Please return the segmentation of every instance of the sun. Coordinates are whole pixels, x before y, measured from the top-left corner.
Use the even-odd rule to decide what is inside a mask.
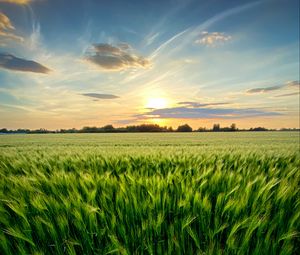
[[[152,108],[156,109],[165,108],[167,105],[167,100],[164,98],[149,98],[147,101],[146,107],[148,108]]]

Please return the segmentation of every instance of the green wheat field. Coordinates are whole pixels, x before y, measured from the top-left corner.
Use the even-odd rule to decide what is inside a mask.
[[[69,134],[29,135],[0,135],[0,254],[192,254],[300,254],[300,171],[299,132],[233,132],[231,133],[185,133]]]

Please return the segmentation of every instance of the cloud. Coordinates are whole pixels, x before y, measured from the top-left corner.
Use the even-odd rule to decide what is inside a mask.
[[[85,94],[81,94],[81,95],[94,98],[101,99],[115,99],[120,97],[115,95],[110,94],[106,94],[92,93],[83,93]]]
[[[15,29],[11,23],[10,20],[5,14],[1,13],[0,14],[0,26],[1,30]]]
[[[144,40],[146,46],[152,45],[151,44],[159,37],[160,34],[161,33],[157,32],[153,34],[150,34],[147,36],[146,37]]]
[[[195,41],[196,44],[200,44],[208,46],[215,46],[226,42],[232,39],[233,38],[229,35],[224,34],[226,33],[214,32],[210,33],[206,31],[202,31],[204,32],[201,32],[200,37],[197,39]]]
[[[287,81],[285,85],[288,87],[291,87],[300,88],[300,82],[298,81],[288,81],[288,83]]]
[[[0,14],[0,39],[2,38],[6,39],[10,39],[18,41],[23,41],[23,38],[12,33],[15,29],[15,28],[12,24],[10,20],[5,14],[1,13]]]
[[[249,108],[217,108],[212,106],[224,105],[231,104],[227,102],[213,103],[208,103],[186,102],[179,102],[178,104],[184,106],[159,109],[148,109],[148,111],[144,113],[133,116],[139,120],[156,118],[169,119],[231,119],[236,119],[253,117],[266,116],[273,116],[282,115],[281,113],[264,111],[259,109]]]
[[[90,50],[90,51],[86,53],[85,59],[95,64],[99,67],[103,69],[115,71],[128,69],[129,68],[133,68],[140,67],[145,68],[150,66],[150,61],[144,57],[138,56],[132,53],[131,48],[128,44],[123,43],[119,45],[119,47],[108,44],[101,43],[99,44],[94,44]]]
[[[191,104],[191,102],[180,102],[183,103],[190,103],[183,107],[177,107],[158,109],[153,109],[143,114],[135,115],[136,119],[144,119],[159,118],[166,119],[164,118],[185,119],[203,119],[201,118],[212,119],[216,118],[219,119],[231,119],[244,118],[264,116],[277,116],[283,114],[276,112],[271,112],[263,111],[258,109],[250,108],[243,108],[239,109],[235,108],[206,108],[207,106],[211,106],[221,104],[228,104],[226,103],[200,104]]]
[[[34,0],[0,0],[0,3],[10,3],[14,4],[25,5],[30,3]]]
[[[199,108],[200,107],[207,107],[221,105],[226,105],[231,103],[227,102],[213,103],[206,103],[190,102],[180,102],[177,104],[182,105],[183,105],[187,107]]]
[[[179,33],[178,33],[163,43],[151,54],[150,59],[153,59],[157,57],[161,51],[165,48],[175,40],[188,32],[190,30],[189,28],[184,30]]]
[[[246,91],[246,93],[250,94],[257,93],[264,93],[277,90],[281,89],[284,86],[280,85],[278,86],[267,87],[261,88],[257,88],[251,89]]]
[[[246,93],[248,94],[265,93],[274,91],[283,89],[284,88],[299,88],[300,86],[299,81],[289,81],[284,84],[275,86],[267,87],[255,88],[247,90]]]
[[[51,70],[44,66],[34,61],[30,60],[28,60],[16,57],[12,54],[0,53],[0,68],[16,71],[30,72],[39,73],[49,73]]]
[[[277,97],[284,97],[298,95],[300,94],[300,92],[295,92],[291,93],[288,93],[274,96]]]
[[[260,4],[264,2],[262,1],[254,1],[256,2],[247,3],[224,11],[218,14],[213,16],[197,26],[188,28],[174,35],[169,39],[161,44],[158,48],[153,51],[150,58],[152,59],[157,58],[160,54],[160,52],[171,45],[177,39],[184,36],[176,46],[172,45],[172,50],[173,52],[178,50],[183,49],[189,45],[191,41],[194,41],[197,37],[201,31],[207,29],[216,23],[221,21],[229,17],[237,14],[259,5]]]
[[[127,43],[121,42],[123,43],[119,43],[118,46],[120,49],[125,50],[130,50],[131,48],[131,46]]]

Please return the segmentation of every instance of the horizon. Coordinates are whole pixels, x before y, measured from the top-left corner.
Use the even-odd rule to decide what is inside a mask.
[[[299,0],[225,1],[168,0],[162,1],[127,1],[115,0],[106,2],[77,0],[72,2],[55,0],[0,0],[0,127],[11,129],[36,129],[43,128],[50,130],[90,127],[102,127],[108,123],[116,127],[146,124],[175,127],[188,123],[194,130],[200,127],[210,128],[217,122],[223,128],[235,123],[239,129],[248,129],[252,127],[264,127],[269,129],[300,128],[299,105]]]
[[[162,126],[158,124],[154,123],[142,123],[137,125],[115,126],[111,124],[107,124],[102,126],[83,126],[79,128],[73,128],[75,127],[67,128],[48,129],[42,127],[34,129],[24,128],[19,128],[11,129],[4,127],[0,127],[0,134],[2,130],[4,132],[12,132],[28,131],[32,132],[37,131],[56,132],[60,133],[63,131],[69,131],[73,130],[77,132],[82,131],[87,128],[91,129],[95,128],[99,130],[95,133],[109,133],[112,131],[104,131],[104,128],[111,126],[113,130],[117,131],[121,131],[123,129],[127,129],[131,127],[152,126],[156,126],[163,130],[157,131],[127,131],[130,132],[166,132],[164,131],[171,132],[178,132],[179,127],[188,125],[193,130],[189,131],[179,131],[180,132],[208,132],[212,131],[216,132],[241,131],[294,131],[300,131],[300,128],[281,127],[273,128],[267,128],[259,125],[247,128],[242,128],[238,127],[235,123],[231,123],[231,125],[225,126],[218,124],[220,123],[215,123],[210,127],[205,126],[201,126],[194,128],[187,123],[183,123],[178,126]],[[215,125],[219,126],[220,130],[214,130]],[[94,133],[91,131],[86,131],[82,133]],[[234,124],[234,130],[228,130],[230,127],[231,129]],[[255,129],[266,129],[264,130],[253,130]]]

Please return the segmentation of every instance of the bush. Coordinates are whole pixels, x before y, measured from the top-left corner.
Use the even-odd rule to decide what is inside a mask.
[[[191,127],[187,124],[179,126],[178,125],[177,132],[192,132],[193,131]]]

